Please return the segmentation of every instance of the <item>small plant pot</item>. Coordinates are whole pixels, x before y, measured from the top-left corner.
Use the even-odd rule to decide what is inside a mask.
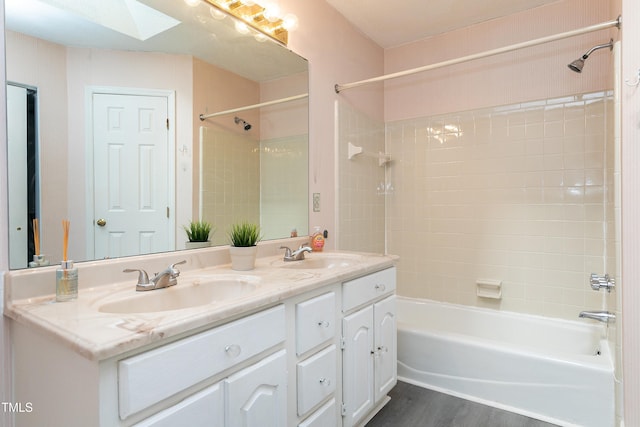
[[[251,270],[255,268],[255,263],[257,252],[257,246],[244,247],[240,247],[230,246],[231,266],[232,270],[244,271]]]
[[[185,248],[188,249],[195,249],[208,247],[212,246],[210,241],[200,242],[196,242],[188,241],[186,242],[185,243]]]

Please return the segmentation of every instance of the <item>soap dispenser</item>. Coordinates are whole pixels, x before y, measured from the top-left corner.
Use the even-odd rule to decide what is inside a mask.
[[[322,231],[320,226],[315,226],[314,228],[314,232],[311,236],[311,244],[312,250],[318,252],[322,251],[325,243],[325,239]]]

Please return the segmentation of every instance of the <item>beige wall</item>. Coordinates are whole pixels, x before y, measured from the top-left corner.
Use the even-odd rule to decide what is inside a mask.
[[[620,76],[622,89],[621,98],[622,115],[621,119],[622,131],[621,163],[622,199],[622,272],[623,283],[621,287],[623,322],[623,373],[625,426],[640,425],[640,346],[640,197],[640,170],[638,166],[640,162],[640,131],[637,123],[640,116],[640,92],[637,86],[633,87],[622,84],[623,80],[636,81],[640,67],[640,28],[637,24],[640,20],[640,3],[636,0],[622,0],[623,25],[622,30],[622,71]]]
[[[62,46],[13,32],[7,32],[6,46],[7,66],[7,81],[38,88],[38,107],[40,114],[40,125],[39,144],[40,156],[51,160],[40,163],[41,205],[40,230],[41,228],[41,252],[54,260],[62,259],[62,229],[59,222],[68,215],[68,204],[69,194],[59,189],[66,189],[69,183],[68,178],[69,154],[67,142],[69,138],[67,127],[59,125],[68,121],[67,88],[67,72],[66,49]],[[79,167],[84,170],[84,159]]]
[[[382,85],[371,86],[355,91],[336,94],[334,90],[335,84],[376,76],[383,73],[383,50],[351,26],[345,18],[323,1],[280,0],[281,9],[297,14],[300,22],[299,28],[289,36],[289,48],[309,60],[309,89],[310,93],[309,106],[309,194],[321,193],[321,212],[313,212],[310,199],[309,204],[309,224],[311,228],[316,225],[329,230],[329,235],[325,247],[329,249],[336,247],[337,213],[336,193],[337,177],[336,166],[334,104],[338,99],[347,101],[365,114],[379,120],[383,119],[383,98]]]
[[[589,58],[582,74],[568,72],[566,65],[581,55],[592,46],[608,42],[610,37],[616,39],[620,33],[614,29],[584,35],[419,74],[409,77],[388,81],[385,85],[385,120],[389,121],[536,100],[596,91],[611,88],[611,55],[604,51],[598,51]],[[564,0],[526,11],[411,43],[385,51],[385,74],[481,52],[611,20],[609,1],[596,0]]]

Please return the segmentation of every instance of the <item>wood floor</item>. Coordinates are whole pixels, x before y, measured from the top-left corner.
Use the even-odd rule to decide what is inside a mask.
[[[406,383],[398,382],[397,386],[389,393],[391,400],[365,427],[551,427],[555,425],[459,398],[419,387]]]

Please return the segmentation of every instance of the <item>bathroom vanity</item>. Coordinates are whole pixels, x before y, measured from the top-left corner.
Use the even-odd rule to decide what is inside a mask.
[[[15,427],[39,425],[91,426],[314,426],[361,426],[388,401],[387,393],[396,383],[395,258],[381,255],[336,252],[312,253],[304,261],[284,262],[269,245],[264,245],[255,270],[243,273],[231,270],[223,247],[178,254],[171,254],[116,260],[80,267],[80,292],[77,301],[56,304],[48,286],[50,268],[10,273],[7,278],[5,315],[10,317],[13,352],[15,402],[31,402],[32,412],[15,414]],[[114,274],[126,268],[159,268],[187,258],[176,287],[135,293],[135,282],[126,274]]]

